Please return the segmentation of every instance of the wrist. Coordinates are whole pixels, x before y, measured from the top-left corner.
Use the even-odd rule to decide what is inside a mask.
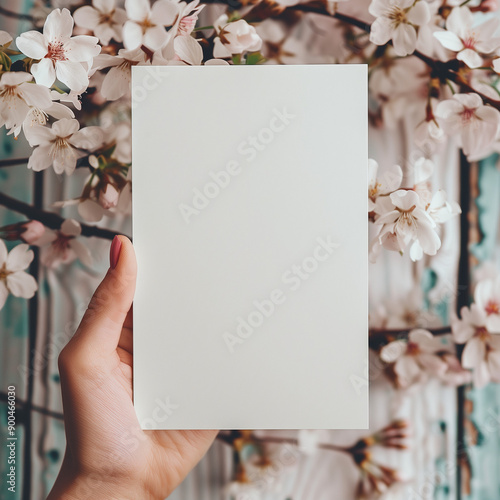
[[[106,478],[97,473],[87,473],[89,474],[76,473],[67,467],[63,463],[62,467],[50,493],[46,500],[92,500],[97,498],[101,500],[156,500],[147,492],[141,489],[141,485],[135,484],[131,484],[125,481],[116,479]]]

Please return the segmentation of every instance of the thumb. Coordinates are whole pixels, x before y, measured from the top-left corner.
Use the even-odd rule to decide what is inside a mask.
[[[137,266],[133,245],[126,236],[114,236],[110,249],[110,266],[108,272],[92,297],[86,312],[73,339],[76,342],[82,342],[93,350],[102,352],[105,354],[116,350],[127,314],[131,307],[135,290]]]

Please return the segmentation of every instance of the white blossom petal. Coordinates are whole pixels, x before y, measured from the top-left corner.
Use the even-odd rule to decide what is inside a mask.
[[[407,356],[406,355],[398,359],[394,367],[395,371],[398,376],[399,381],[403,387],[407,387],[409,385],[417,379],[421,373],[421,369],[416,361],[413,356]]]
[[[42,58],[39,63],[36,63],[31,66],[31,71],[34,77],[37,84],[45,85],[47,87],[51,87],[54,82],[56,78],[56,73],[53,62],[47,58]]]
[[[104,214],[104,210],[102,206],[91,199],[87,199],[83,201],[78,205],[78,212],[83,219],[90,222],[99,222],[102,218]]]
[[[131,77],[129,68],[117,67],[112,67],[103,79],[100,91],[103,97],[104,97],[108,100],[115,100],[123,96],[129,92],[130,88],[130,79]]]
[[[35,148],[32,153],[29,159],[28,164],[28,168],[36,171],[40,171],[44,170],[48,168],[52,165],[52,157],[50,156],[50,152],[51,148],[50,145],[42,145]]]
[[[7,260],[8,252],[7,248],[3,240],[1,238],[0,241],[0,267],[1,267],[5,264]]]
[[[9,294],[9,292],[4,281],[0,279],[0,311],[4,306],[6,301]]]
[[[14,296],[28,299],[33,297],[38,287],[37,283],[34,277],[23,271],[19,271],[8,275],[6,279],[8,289]]]
[[[25,269],[29,266],[33,259],[34,255],[33,251],[29,249],[29,245],[25,244],[19,244],[10,251],[7,258],[6,265],[7,269],[12,272],[21,271]]]
[[[468,368],[472,369],[480,365],[480,363],[484,360],[486,352],[486,347],[484,342],[477,337],[474,337],[466,343],[462,356],[462,365],[464,368]]]
[[[129,50],[133,50],[138,48],[142,45],[143,39],[143,33],[142,29],[140,25],[133,21],[127,21],[123,27],[123,42],[125,47]]]
[[[143,41],[144,45],[154,51],[158,50],[164,46],[168,40],[169,36],[167,32],[163,26],[159,25],[153,27],[146,30],[143,37]]]
[[[175,21],[179,11],[179,4],[168,0],[157,0],[153,5],[151,9],[151,18],[156,24],[165,26],[169,26],[173,25]]]
[[[86,62],[90,61],[100,53],[101,49],[100,45],[98,45],[98,38],[96,37],[82,35],[73,37],[65,44],[66,56],[70,62]]]
[[[395,53],[400,56],[405,56],[414,52],[416,47],[417,39],[417,35],[416,31],[414,27],[410,25],[402,23],[396,29],[393,33],[392,37],[394,48]]]
[[[62,38],[70,38],[72,34],[74,23],[73,19],[68,9],[64,8],[65,9],[54,9],[48,16],[44,25],[43,34],[47,37],[49,41],[58,40]]]
[[[467,48],[458,53],[456,57],[459,60],[463,61],[468,67],[473,69],[479,67],[483,65],[483,60],[481,56],[475,51],[469,48]]]
[[[66,61],[58,61],[56,65],[56,75],[58,79],[72,90],[80,91],[88,86],[88,74],[84,67],[80,62]]]
[[[63,234],[67,236],[73,236],[75,237],[80,235],[81,233],[81,226],[76,220],[72,219],[66,219],[62,224],[60,229]]]
[[[203,57],[203,51],[199,43],[191,36],[188,35],[184,36],[177,36],[174,40],[174,48],[177,56],[183,61],[188,64],[193,65],[200,65],[202,61]]]
[[[128,18],[133,21],[141,22],[149,17],[150,11],[150,7],[149,0],[125,0],[125,7]]]
[[[426,1],[417,1],[414,5],[408,12],[407,17],[408,21],[413,24],[420,26],[425,25],[429,22],[431,18],[431,14],[429,8],[429,6]]]
[[[432,34],[444,47],[448,49],[456,52],[461,51],[464,47],[462,42],[460,38],[454,33],[450,31],[437,31]]]
[[[389,363],[393,363],[398,359],[406,352],[406,348],[407,344],[404,340],[397,340],[391,342],[383,347],[380,352],[380,357],[384,362]]]
[[[89,5],[86,5],[76,10],[73,15],[74,20],[77,25],[86,29],[94,31],[95,28],[99,25],[102,13],[100,11],[94,8]]]
[[[47,54],[48,50],[48,44],[47,40],[40,32],[34,31],[29,31],[20,35],[16,40],[16,44],[19,50],[27,56],[36,59],[42,59]]]

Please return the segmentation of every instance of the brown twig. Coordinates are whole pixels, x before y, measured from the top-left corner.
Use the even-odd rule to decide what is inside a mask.
[[[259,444],[273,443],[278,444],[289,444],[297,447],[299,443],[298,439],[273,436],[260,437],[252,436],[252,441]],[[332,451],[336,451],[346,453],[351,453],[352,447],[345,447],[327,443],[318,443],[318,448]],[[234,439],[226,432],[222,431],[217,434],[217,439],[223,442],[232,446]]]
[[[56,213],[40,210],[28,204],[0,192],[0,205],[4,206],[9,209],[24,215],[29,219],[33,220],[37,220],[41,222],[47,227],[53,229],[59,229],[65,220],[65,219]],[[111,230],[85,224],[81,224],[82,231],[81,235],[88,237],[92,236],[111,240],[120,233]]]
[[[376,351],[394,339],[403,339],[407,337],[411,331],[419,327],[403,329],[370,329],[369,336],[369,347]],[[451,334],[451,326],[443,326],[445,327],[433,328],[426,328],[424,329],[436,336]]]
[[[14,12],[4,8],[4,7],[0,6],[0,15],[20,20],[24,20],[32,22],[34,20],[32,16],[28,14],[25,14]]]
[[[20,158],[8,159],[0,160],[0,168],[1,168],[20,165],[25,164],[27,164],[29,159],[28,157],[24,158]]]
[[[459,85],[463,91],[476,93],[482,98],[483,102],[488,104],[500,111],[500,100],[496,100],[489,97],[473,88],[460,74],[453,70],[450,66],[457,66],[457,61],[443,62],[432,58],[416,50],[411,55],[423,61],[431,70],[434,77],[437,77],[444,83],[449,80]],[[312,4],[299,4],[287,8],[286,11],[292,11],[317,14],[332,17],[342,22],[358,28],[370,34],[371,24],[353,17],[337,12],[331,14],[323,8]],[[213,3],[228,3],[221,0]],[[252,16],[250,12],[247,16]]]

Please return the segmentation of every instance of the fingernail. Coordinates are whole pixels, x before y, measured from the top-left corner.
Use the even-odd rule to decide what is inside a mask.
[[[113,270],[116,266],[118,262],[119,257],[122,244],[120,239],[116,236],[115,236],[112,242],[110,249],[110,265]]]

